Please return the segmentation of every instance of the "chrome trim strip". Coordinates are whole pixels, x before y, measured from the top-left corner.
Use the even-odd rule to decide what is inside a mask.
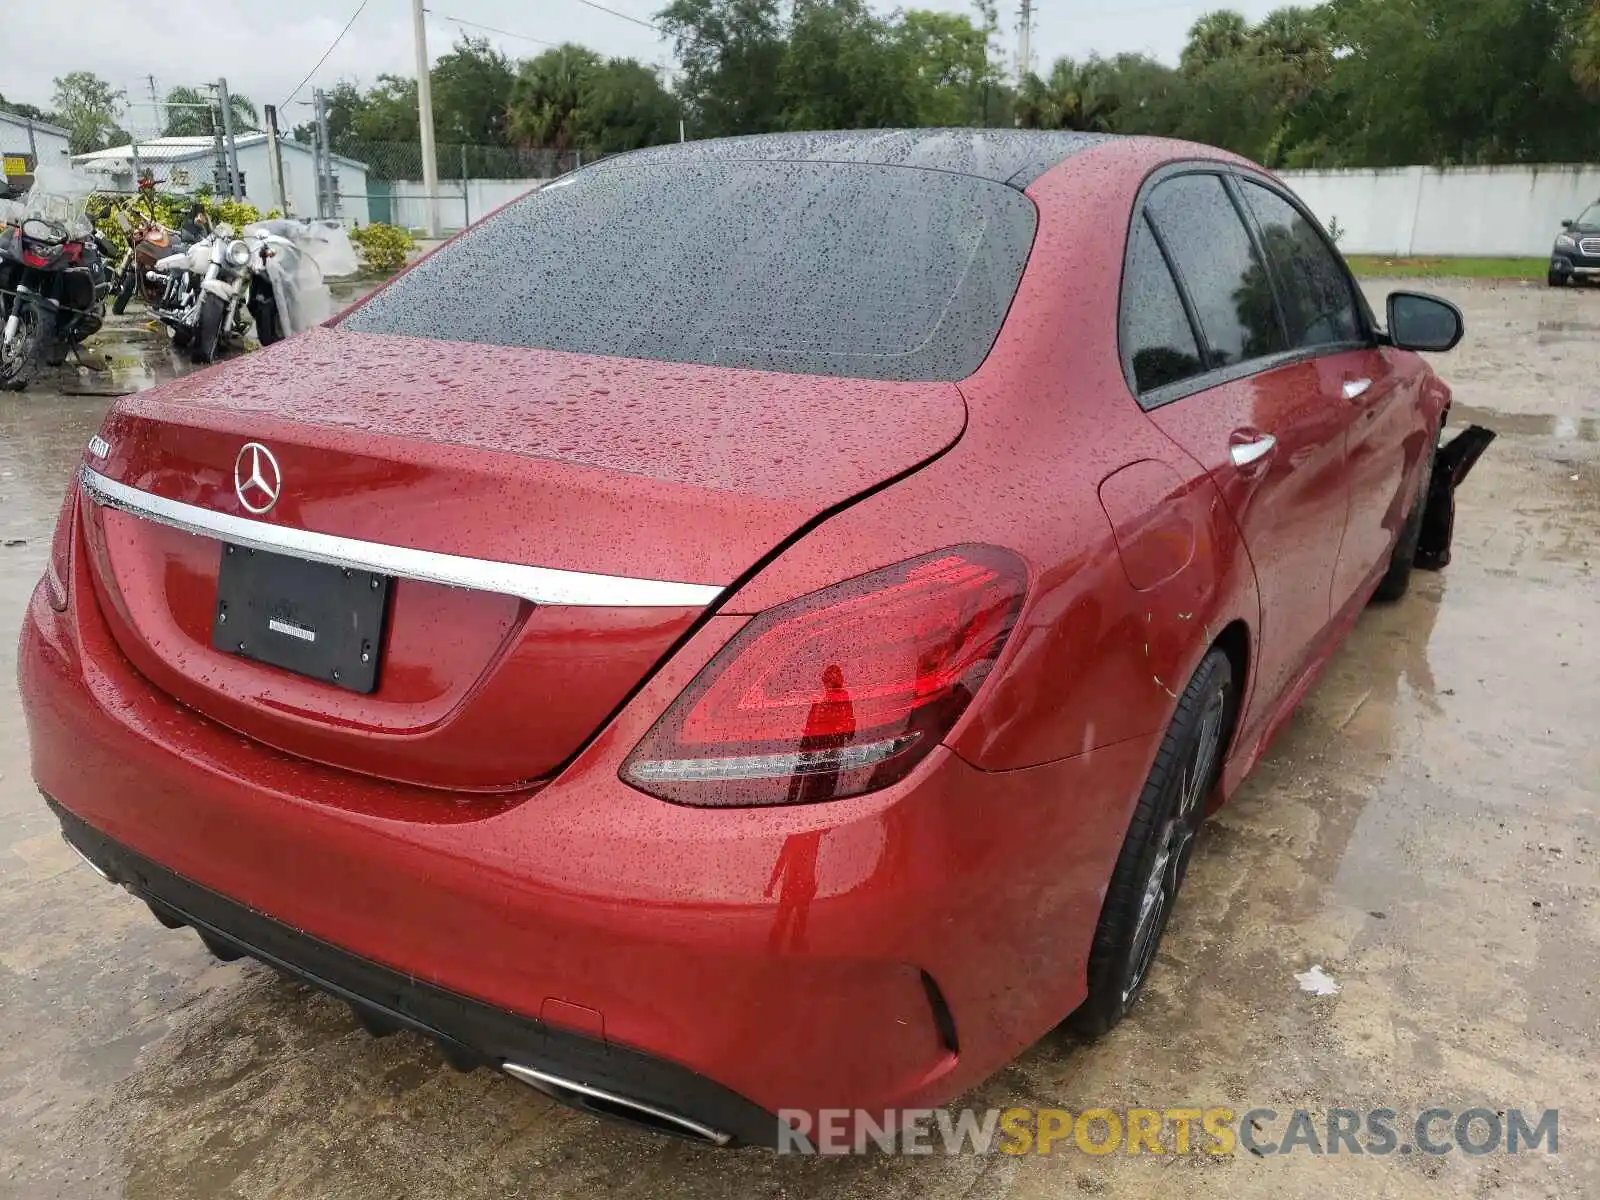
[[[569,1092],[599,1100],[654,1117],[719,1146],[727,1144],[731,1139],[731,1135],[672,1112],[623,1096],[542,1071],[507,1061],[500,1064],[506,1073],[554,1099],[564,1099],[558,1094],[552,1094],[552,1090]]]
[[[161,497],[110,479],[85,465],[81,471],[82,486],[94,502],[188,532],[242,546],[374,573],[511,596],[538,604],[589,607],[702,607],[714,601],[723,589],[717,586],[621,577],[486,560],[366,541],[279,526],[217,512]]]
[[[62,831],[61,835],[64,842],[73,853],[97,875],[104,881],[110,883],[116,883],[109,874],[91,859]]]

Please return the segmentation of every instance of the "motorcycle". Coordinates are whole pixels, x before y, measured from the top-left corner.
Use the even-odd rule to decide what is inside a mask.
[[[326,319],[332,312],[331,295],[323,281],[324,273],[341,274],[355,270],[355,254],[343,229],[324,223],[273,220],[251,224],[237,233],[225,223],[195,245],[162,258],[149,278],[164,290],[153,312],[171,332],[173,342],[197,363],[212,362],[223,345],[240,342],[253,322],[258,342],[264,347]]]
[[[169,254],[159,260],[146,278],[163,290],[152,312],[169,330],[175,346],[187,350],[191,360],[199,364],[214,361],[230,318],[236,311],[240,283],[247,287],[253,255],[249,244],[234,235],[232,227],[225,223],[192,245]]]
[[[43,366],[58,366],[102,326],[111,280],[105,263],[113,247],[94,227],[85,209],[93,184],[68,172],[40,169],[20,213],[13,213],[0,236],[0,390],[23,390]]]
[[[154,307],[160,300],[165,289],[149,277],[159,261],[185,245],[174,231],[151,218],[131,218],[119,209],[114,216],[125,237],[127,246],[113,273],[113,294],[112,313],[121,316],[137,291],[148,307]]]

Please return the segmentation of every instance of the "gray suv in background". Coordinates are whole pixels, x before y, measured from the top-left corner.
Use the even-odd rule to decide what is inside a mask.
[[[1591,204],[1576,220],[1563,220],[1562,225],[1564,231],[1557,236],[1552,250],[1547,283],[1552,287],[1565,286],[1575,281],[1600,279],[1600,203]]]

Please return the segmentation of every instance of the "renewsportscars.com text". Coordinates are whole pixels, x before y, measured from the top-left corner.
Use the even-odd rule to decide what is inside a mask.
[[[1063,1109],[1014,1107],[982,1110],[910,1109],[871,1113],[863,1110],[780,1111],[779,1152],[833,1155],[864,1154],[1028,1154],[1233,1155],[1410,1155],[1558,1153],[1559,1109],[1430,1108],[1410,1115],[1391,1109],[1330,1108],[1323,1110],[1213,1107]]]

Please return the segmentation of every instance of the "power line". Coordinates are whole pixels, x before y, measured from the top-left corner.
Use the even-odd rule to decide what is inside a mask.
[[[462,25],[469,25],[495,33],[548,46],[552,43],[521,34],[468,21],[438,12],[432,9],[426,9],[429,13],[447,21]],[[666,33],[660,27],[646,20],[606,6],[593,0],[576,0],[581,4],[659,33]]]
[[[467,26],[503,36],[521,40],[553,48],[556,44],[529,36],[440,13],[432,9],[426,9],[428,13],[448,22],[463,26]]]
[[[333,42],[311,70],[278,106],[280,110],[286,110],[291,101],[326,61],[365,8],[370,0],[360,0],[357,8]]]
[[[578,0],[578,2],[596,10],[601,11],[659,33],[666,32],[658,26],[650,22],[605,6],[592,0]]]

